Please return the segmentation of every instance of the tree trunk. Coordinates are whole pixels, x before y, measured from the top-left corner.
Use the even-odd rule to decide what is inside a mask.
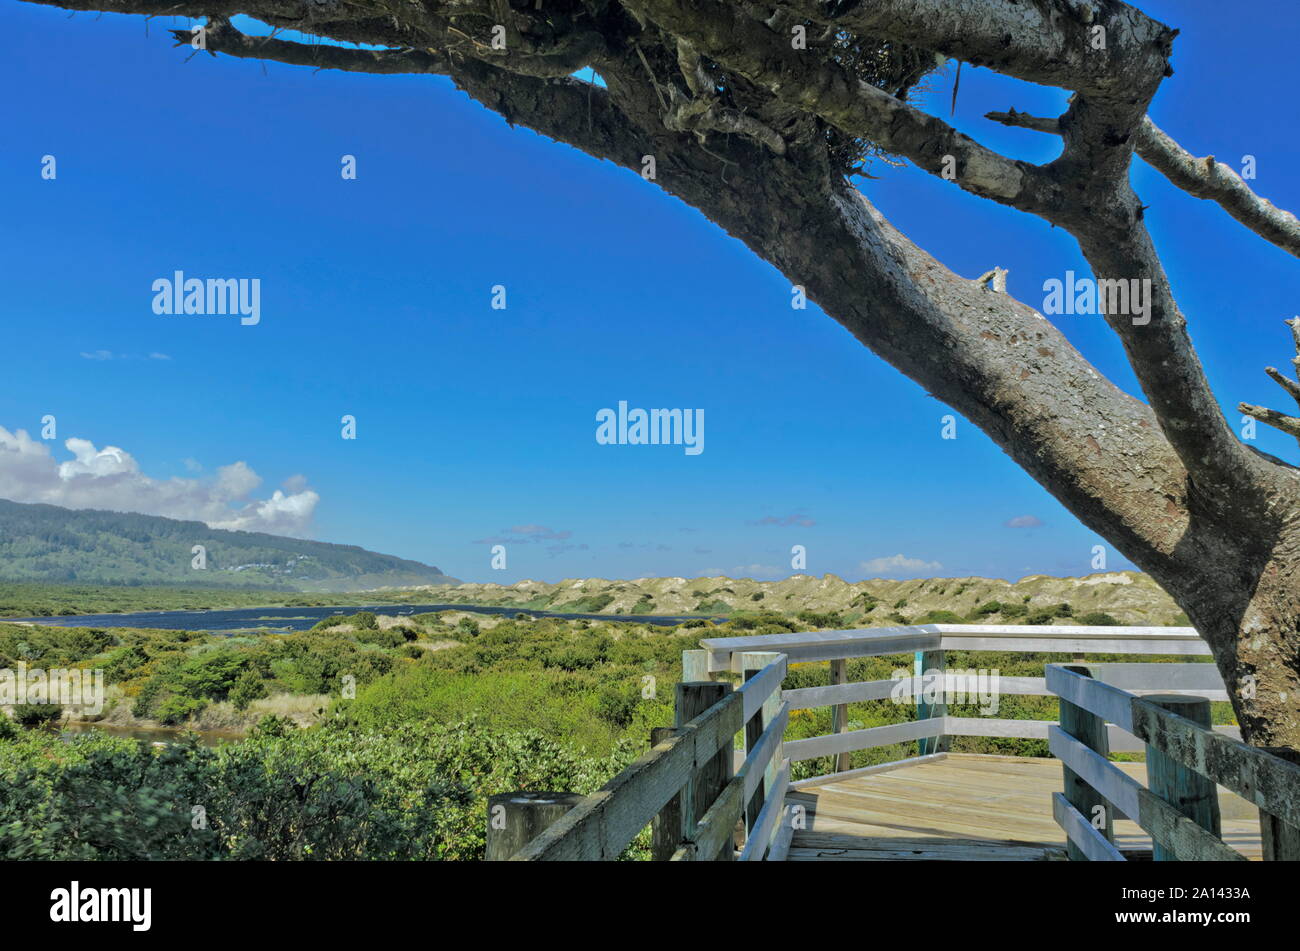
[[[1210,642],[1219,671],[1227,685],[1244,739],[1253,746],[1300,748],[1300,557],[1294,531],[1285,539],[1280,539],[1266,556],[1208,566],[1200,577],[1158,579],[1185,611],[1197,630]]]

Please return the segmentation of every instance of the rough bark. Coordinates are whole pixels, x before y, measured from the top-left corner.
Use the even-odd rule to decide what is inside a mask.
[[[659,186],[695,207],[784,273],[860,341],[976,424],[1066,507],[1165,587],[1211,645],[1249,742],[1300,748],[1300,475],[1289,465],[1239,442],[1211,390],[1127,176],[1134,149],[1191,195],[1215,200],[1244,225],[1295,254],[1300,246],[1295,218],[1258,198],[1238,176],[1186,154],[1144,115],[1170,68],[1174,31],[1119,0],[791,0],[767,3],[673,0],[34,0],[65,8],[207,18],[209,52],[323,68],[446,75],[485,107],[559,141],[637,171],[654,155]],[[894,228],[844,177],[856,159],[873,148],[906,158],[971,192],[1038,216],[1075,236],[1097,278],[1151,281],[1150,319],[1106,312],[1139,379],[1146,402],[1130,397],[1100,375],[1046,318],[1007,295],[1001,267],[971,281],[952,273]],[[906,102],[905,93],[944,56],[1074,92],[1065,115],[1041,119],[1010,111],[990,118],[1062,136],[1062,155],[1042,166],[1002,157]],[[273,26],[385,49],[367,50],[244,36],[228,22],[242,12]],[[1274,411],[1245,406],[1242,411],[1300,436],[1300,420]],[[587,65],[601,73],[606,89],[570,77]],[[1300,384],[1269,372],[1300,404]],[[505,49],[489,42],[493,25],[505,27]],[[790,38],[802,28],[808,41],[798,49]]]

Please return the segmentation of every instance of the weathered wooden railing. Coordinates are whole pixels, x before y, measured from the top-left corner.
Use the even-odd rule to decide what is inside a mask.
[[[1053,813],[1068,836],[1070,858],[1109,861],[1126,860],[1113,842],[1113,819],[1129,818],[1152,836],[1154,860],[1240,860],[1244,857],[1222,841],[1217,783],[1259,806],[1264,860],[1300,859],[1300,766],[1273,752],[1249,746],[1210,728],[1209,701],[1229,699],[1215,668],[1202,664],[1098,664],[1082,666],[1051,664],[1046,667],[1046,685],[1060,700],[1062,723],[1049,729],[1050,750],[1065,766],[1065,792],[1053,795]],[[1142,743],[1147,753],[1148,787],[1119,769],[1107,757],[1112,728]]]
[[[932,691],[946,696],[964,686],[963,672],[945,670],[945,652],[952,650],[1071,654],[1119,654],[1209,656],[1209,647],[1192,628],[976,625],[937,624],[906,627],[808,632],[701,640],[704,657],[691,672],[696,678],[734,669],[741,654],[759,649],[782,652],[791,663],[830,662],[831,685],[785,690],[781,695],[793,711],[827,706],[835,708],[832,734],[785,742],[785,754],[792,762],[833,756],[833,771],[791,784],[797,787],[827,782],[878,770],[893,763],[848,769],[848,757],[852,752],[907,742],[917,742],[917,758],[946,750],[949,736],[969,736],[1047,740],[1054,721],[947,716],[944,701],[928,704],[923,698]],[[848,731],[847,704],[892,697],[910,697],[918,708],[915,720]],[[846,682],[847,659],[914,653],[912,678]],[[998,677],[998,695],[1053,696],[1044,677]],[[1112,752],[1142,751],[1146,746],[1115,728],[1110,737]],[[1213,664],[1186,665],[1203,668],[1207,676],[1218,678]],[[1220,727],[1225,734],[1240,737],[1236,727]],[[1134,663],[1131,668],[1146,670],[1158,665]],[[1160,683],[1145,692],[1165,690]]]
[[[683,652],[683,682],[677,685],[676,726],[653,731],[653,748],[593,795],[586,797],[512,856],[514,860],[616,859],[644,827],[652,825],[652,857],[677,860],[781,860],[790,844],[791,822],[782,822],[786,791],[941,757],[952,735],[1047,740],[1053,753],[1065,761],[1067,793],[1054,799],[1054,810],[1067,835],[1072,857],[1118,856],[1106,833],[1112,818],[1131,818],[1154,836],[1158,857],[1221,857],[1226,846],[1210,844],[1167,809],[1149,802],[1154,794],[1108,763],[1104,752],[1155,751],[1247,796],[1265,811],[1265,857],[1300,857],[1300,768],[1243,745],[1237,728],[1190,724],[1158,706],[1187,699],[1227,700],[1215,666],[1204,663],[1094,664],[1105,675],[1094,681],[1059,665],[1048,665],[1046,677],[998,677],[997,695],[1060,696],[1062,722],[948,716],[943,697],[963,688],[965,672],[944,670],[946,650],[1084,655],[1101,654],[1208,656],[1209,647],[1192,628],[975,625],[936,625],[703,639],[700,650]],[[915,720],[850,731],[848,704],[892,697],[916,704]],[[913,653],[912,677],[848,683],[849,659]],[[782,740],[792,710],[833,707],[832,734],[788,741]],[[830,685],[781,690],[789,663],[829,662]],[[887,763],[851,768],[852,752],[916,741],[917,755]],[[791,763],[829,756],[831,772],[791,783]],[[1090,805],[1104,806],[1100,846]],[[745,679],[737,691],[726,680],[737,673]],[[736,736],[743,731],[744,752],[733,752]],[[1184,781],[1171,764],[1167,769],[1175,785]],[[1247,771],[1236,778],[1224,776],[1238,767]],[[1177,694],[1147,701],[1144,694]],[[1209,764],[1188,757],[1219,757]]]
[[[685,680],[676,687],[676,727],[656,730],[654,747],[594,794],[581,801],[510,857],[512,861],[616,859],[645,827],[652,826],[652,857],[673,860],[759,860],[764,859],[778,830],[789,779],[789,764],[781,751],[790,707],[779,697],[786,670],[786,657],[775,652],[752,652],[736,658],[746,681],[737,689],[723,682]],[[505,831],[512,823],[511,807],[530,808],[528,801],[496,803],[502,812],[488,817],[490,853],[494,818]],[[734,770],[733,752],[736,736],[744,731],[745,757]],[[737,839],[743,843],[736,855]]]

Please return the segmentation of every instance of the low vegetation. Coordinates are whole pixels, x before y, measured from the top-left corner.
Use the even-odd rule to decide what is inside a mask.
[[[474,614],[458,610],[411,616],[362,613],[328,618],[306,632],[229,636],[173,630],[69,628],[0,622],[0,666],[103,669],[110,701],[97,718],[109,731],[61,737],[51,720],[79,713],[41,705],[14,708],[0,722],[0,854],[25,858],[131,858],[472,859],[481,856],[487,795],[519,788],[595,789],[646,748],[651,728],[670,724],[681,654],[707,636],[752,635],[855,625],[857,611],[767,611],[747,597],[752,610],[735,612],[718,626],[698,618],[667,628],[627,619],[569,620]],[[1080,618],[1067,602],[1032,607],[1016,601],[983,603],[964,615],[936,608],[906,619],[910,622],[1115,623],[1116,618],[1091,612]],[[211,747],[186,738],[161,748],[111,733],[113,727],[160,726],[236,729],[243,738]],[[996,668],[1005,676],[1041,676],[1044,655],[950,653],[949,666]],[[884,700],[850,705],[850,730],[912,719],[915,707]],[[849,661],[850,680],[886,679],[913,663],[911,655]],[[985,738],[953,738],[954,750],[1045,755],[1043,744]],[[999,717],[1054,719],[1053,698],[1000,697]],[[829,708],[793,712],[788,740],[832,732]],[[826,664],[794,664],[787,688],[827,683]],[[910,744],[853,753],[854,768],[908,755]],[[829,760],[796,763],[795,779],[828,771]],[[977,707],[952,706],[953,716],[978,716]],[[701,601],[737,595],[702,588]],[[645,835],[630,847],[627,858],[643,856]]]

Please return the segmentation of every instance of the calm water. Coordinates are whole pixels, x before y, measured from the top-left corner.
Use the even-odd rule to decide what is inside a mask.
[[[63,627],[91,627],[102,628],[123,627],[218,632],[229,632],[253,630],[296,631],[307,630],[320,621],[333,615],[351,615],[363,610],[378,614],[399,615],[417,614],[444,610],[456,610],[513,616],[520,613],[535,617],[552,617],[569,619],[624,620],[670,627],[692,618],[685,616],[615,615],[559,613],[520,609],[516,607],[495,607],[449,604],[405,605],[366,604],[353,606],[223,609],[219,610],[142,612],[138,613],[19,618],[4,618],[9,621],[29,621]]]

